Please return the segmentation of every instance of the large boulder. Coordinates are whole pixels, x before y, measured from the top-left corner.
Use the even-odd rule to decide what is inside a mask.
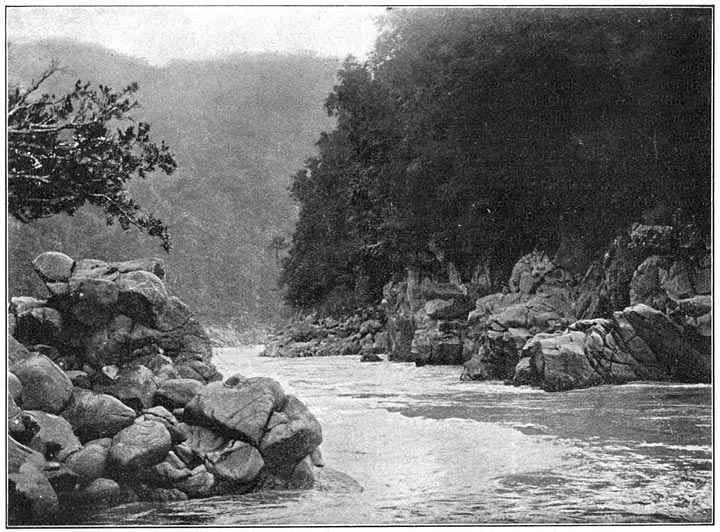
[[[13,371],[18,363],[32,357],[33,355],[26,347],[12,336],[7,336],[7,346],[8,370]]]
[[[171,449],[171,436],[164,424],[156,421],[139,420],[116,434],[113,438],[108,455],[108,466],[120,475],[124,475],[158,463],[163,461]]]
[[[112,437],[120,431],[132,424],[136,416],[135,411],[116,398],[108,395],[78,388],[74,388],[67,410],[63,414],[73,428],[76,435],[84,442],[101,438]]]
[[[25,409],[40,410],[50,413],[57,414],[63,411],[70,400],[73,390],[72,383],[63,370],[44,355],[38,355],[20,361],[13,366],[13,371],[23,386],[23,405]]]
[[[247,379],[235,375],[223,383],[218,382],[212,383],[200,390],[185,408],[184,417],[186,422],[205,426],[219,433],[248,442],[256,446],[260,443],[266,425],[272,413],[283,408],[286,400],[285,394],[278,382],[270,378],[256,377]]]
[[[293,395],[288,395],[286,405],[282,411],[273,413],[269,421],[267,430],[260,444],[260,451],[269,470],[276,472],[289,474],[302,459],[312,453],[322,442],[322,430],[320,424],[304,404]]]

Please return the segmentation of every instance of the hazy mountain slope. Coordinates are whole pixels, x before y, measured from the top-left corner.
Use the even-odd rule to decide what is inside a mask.
[[[291,173],[316,152],[314,144],[321,131],[333,127],[322,106],[334,83],[338,61],[306,55],[290,56],[267,54],[230,57],[220,61],[176,62],[161,68],[98,47],[67,41],[49,41],[31,44],[11,44],[8,56],[9,83],[29,84],[55,58],[68,69],[56,75],[45,88],[48,93],[66,91],[78,78],[119,88],[135,80],[141,85],[137,97],[142,107],[134,113],[137,118],[151,123],[151,136],[157,141],[163,139],[174,149],[179,170],[169,178],[159,175],[132,184],[131,189],[143,205],[169,223],[175,249],[166,258],[169,272],[168,285],[210,322],[245,324],[272,319],[282,308],[276,287],[277,267],[274,254],[266,250],[273,235],[291,235],[297,212],[287,194]],[[164,255],[156,241],[136,232],[124,233],[116,227],[107,227],[101,213],[88,208],[74,217],[58,216],[25,226],[9,220],[9,296],[41,289],[26,272],[26,263],[41,251],[56,249],[74,256],[112,260],[141,255]]]

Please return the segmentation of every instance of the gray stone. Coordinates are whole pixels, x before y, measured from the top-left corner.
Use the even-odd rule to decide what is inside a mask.
[[[68,403],[73,391],[73,387],[71,381],[61,369],[47,357],[39,355],[21,361],[14,365],[13,371],[23,386],[23,405],[25,409],[40,410],[50,413],[57,414],[64,410]]]
[[[26,410],[25,415],[30,416],[40,429],[28,446],[41,453],[48,460],[52,460],[63,461],[71,453],[78,450],[81,446],[80,442],[73,432],[71,425],[63,418],[55,415],[40,411],[34,410]]]
[[[196,423],[213,429],[232,437],[258,445],[262,437],[264,428],[273,412],[282,409],[285,403],[285,395],[280,384],[272,379],[261,377],[246,379],[228,379],[227,383],[214,382],[201,389],[185,408],[185,420],[189,423]]]
[[[227,446],[207,454],[208,471],[218,479],[238,487],[248,486],[254,483],[264,466],[263,459],[257,449],[248,443],[237,441],[232,441]]]
[[[71,454],[65,459],[65,463],[69,466],[78,474],[80,484],[84,485],[104,476],[107,469],[107,456],[112,442],[112,438],[103,438],[87,442],[82,448]]]
[[[84,442],[101,438],[112,437],[121,430],[132,424],[136,416],[134,410],[122,403],[119,399],[105,394],[93,392],[75,387],[72,397],[67,409],[63,415],[71,425],[76,435]]]
[[[75,263],[74,259],[63,253],[57,252],[46,252],[37,256],[32,263],[35,271],[43,281],[50,282],[64,282],[68,280],[72,274]]]
[[[288,395],[286,404],[282,412],[288,421],[275,424],[273,428],[265,433],[260,444],[260,451],[267,466],[272,471],[289,473],[301,459],[308,455],[322,443],[322,430],[320,424],[303,403],[293,395]]]
[[[155,403],[171,410],[177,408],[183,408],[187,405],[203,386],[201,382],[193,379],[169,379],[161,383],[155,393]]]
[[[61,314],[57,310],[47,307],[39,307],[37,308],[32,308],[22,313],[17,315],[15,335],[17,339],[29,345],[40,344],[52,345],[57,343],[63,329],[63,319]]]
[[[136,422],[116,434],[113,438],[108,455],[108,465],[119,474],[135,471],[158,463],[164,460],[171,449],[171,437],[164,424],[154,421],[136,421]]]

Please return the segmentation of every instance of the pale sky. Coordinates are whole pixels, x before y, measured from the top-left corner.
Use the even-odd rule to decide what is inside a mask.
[[[206,59],[239,52],[278,51],[287,52],[311,50],[319,55],[343,57],[351,54],[363,60],[376,42],[377,28],[372,20],[386,11],[382,7],[280,6],[220,6],[210,7],[168,6],[152,7],[135,6],[127,7],[7,7],[6,37],[9,42],[24,42],[46,38],[69,38],[101,45],[127,55],[143,58],[158,66],[172,59]]]

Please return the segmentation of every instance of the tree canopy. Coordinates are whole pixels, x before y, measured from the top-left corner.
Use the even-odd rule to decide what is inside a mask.
[[[452,262],[466,281],[479,266],[487,267],[499,288],[517,259],[534,248],[557,249],[564,231],[579,235],[588,254],[599,252],[615,232],[650,210],[680,213],[710,231],[711,10],[703,9],[402,9],[392,11],[382,22],[382,32],[371,57],[365,64],[348,58],[325,105],[336,121],[335,130],[319,138],[319,155],[296,174],[291,192],[302,209],[282,278],[290,303],[301,306],[316,305],[340,290],[372,301],[392,274],[411,266],[436,271],[441,263]]]
[[[72,215],[83,205],[88,204],[103,207],[108,225],[116,221],[125,229],[134,226],[152,236],[159,237],[165,250],[169,251],[171,246],[168,228],[162,221],[142,209],[127,191],[127,181],[134,177],[144,177],[158,168],[168,175],[176,169],[176,163],[168,147],[162,141],[159,146],[149,139],[150,126],[144,122],[119,128],[122,123],[131,119],[130,112],[139,105],[131,98],[138,89],[136,82],[117,92],[102,84],[96,89],[78,80],[71,92],[58,97],[51,94],[38,94],[42,84],[61,68],[53,62],[50,67],[26,89],[16,87],[9,91],[7,132],[8,146],[8,213],[24,223],[62,213]]]

